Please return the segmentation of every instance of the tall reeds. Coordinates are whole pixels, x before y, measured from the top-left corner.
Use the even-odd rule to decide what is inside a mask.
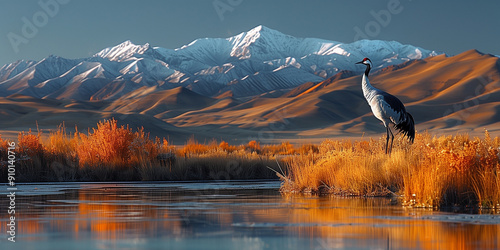
[[[395,195],[402,198],[403,205],[420,207],[435,207],[452,206],[500,208],[500,137],[491,138],[487,130],[483,138],[471,138],[466,134],[451,136],[433,136],[427,133],[417,134],[413,145],[398,137],[395,141],[392,154],[386,155],[384,150],[385,138],[356,141],[350,140],[325,140],[319,145],[308,144],[297,147],[287,141],[276,145],[261,145],[256,140],[244,145],[230,145],[226,141],[203,143],[191,139],[182,146],[171,146],[166,139],[152,138],[141,128],[134,130],[112,119],[99,122],[96,128],[90,129],[85,133],[80,132],[68,133],[62,125],[47,136],[29,131],[19,133],[16,150],[18,181],[65,181],[212,180],[257,179],[277,178],[276,173],[283,179],[282,192],[330,193],[339,195],[378,196]],[[8,141],[0,138],[0,179],[7,175],[6,152]]]
[[[304,155],[288,158],[288,176],[284,179],[283,192],[300,192],[333,193],[345,195],[382,196],[389,194],[395,194],[401,196],[405,205],[421,207],[464,206],[472,207],[478,205],[484,207],[499,208],[500,199],[499,154],[500,141],[498,137],[492,139],[486,130],[484,138],[471,138],[467,135],[445,136],[432,136],[428,133],[418,134],[413,145],[402,139],[396,139],[393,153],[387,156],[382,149],[385,140],[355,141],[347,140],[339,141],[325,140],[319,147],[319,153],[314,155]]]
[[[268,167],[277,168],[275,157],[269,151],[267,155],[259,154],[260,146],[258,142],[252,141],[247,145],[233,146],[223,141],[219,143],[214,140],[207,145],[191,139],[183,146],[177,147],[169,145],[168,140],[158,138],[150,139],[149,134],[145,132],[143,128],[139,128],[135,131],[127,126],[118,124],[117,120],[112,119],[99,122],[96,128],[89,129],[86,133],[79,132],[67,133],[65,127],[61,125],[47,136],[39,132],[35,134],[30,131],[19,133],[17,150],[18,160],[17,166],[19,181],[99,181],[178,180],[220,180],[278,178]],[[0,139],[0,177],[7,174],[5,160],[8,141]]]

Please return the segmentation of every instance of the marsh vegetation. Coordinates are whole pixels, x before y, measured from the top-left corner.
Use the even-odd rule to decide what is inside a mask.
[[[255,140],[243,145],[231,145],[224,141],[213,141],[206,143],[200,143],[193,139],[180,146],[171,145],[165,138],[152,138],[142,129],[133,130],[127,126],[119,126],[115,119],[99,122],[96,127],[85,132],[68,133],[63,125],[47,135],[30,131],[18,133],[16,150],[16,182],[79,181],[154,181],[282,179],[281,192],[289,193],[333,194],[347,196],[400,196],[404,205],[418,207],[441,207],[446,206],[500,208],[500,191],[499,162],[500,137],[492,138],[486,130],[482,138],[462,134],[437,136],[426,133],[418,133],[413,144],[401,138],[395,140],[393,153],[387,156],[384,151],[385,139],[344,140],[325,140],[320,144],[295,145],[285,142],[275,145],[262,145]],[[7,172],[6,151],[9,141],[0,138],[1,174],[6,180]]]

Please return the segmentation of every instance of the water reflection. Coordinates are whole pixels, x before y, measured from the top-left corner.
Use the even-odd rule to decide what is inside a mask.
[[[464,249],[478,246],[488,249],[498,249],[498,244],[497,240],[500,236],[500,225],[481,225],[475,224],[473,219],[459,223],[445,223],[447,217],[456,215],[435,212],[427,210],[404,209],[397,205],[391,205],[391,199],[361,199],[330,197],[316,199],[295,197],[293,203],[302,203],[302,208],[292,210],[291,221],[297,223],[307,223],[319,225],[314,227],[297,228],[300,234],[328,239],[324,242],[331,242],[331,239],[345,238],[358,241],[358,246],[369,248],[374,244],[373,239],[380,246],[385,243],[389,248],[397,249],[408,248],[431,249]],[[337,240],[335,247],[350,247],[342,245],[342,242]],[[435,220],[427,219],[431,214]],[[482,218],[479,214],[471,218]],[[483,216],[486,221],[490,216]],[[492,217],[498,221],[498,216]]]
[[[336,248],[427,249],[466,249],[470,248],[499,249],[500,219],[498,215],[464,215],[414,209],[405,209],[390,199],[369,199],[328,197],[282,196],[277,190],[279,183],[252,183],[242,182],[223,185],[186,183],[180,184],[88,184],[54,193],[35,195],[18,196],[16,200],[18,247],[27,245],[50,248],[61,247],[106,249],[120,247],[142,248],[156,246],[179,248],[234,249],[297,248],[332,249]],[[0,213],[2,235],[6,235],[7,213]],[[6,200],[2,199],[1,207],[8,207]],[[59,240],[65,244],[58,245]]]

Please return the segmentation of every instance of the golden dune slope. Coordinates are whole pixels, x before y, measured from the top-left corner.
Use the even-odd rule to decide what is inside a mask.
[[[382,136],[385,130],[380,122],[372,114],[361,93],[361,76],[348,72],[342,72],[337,75],[320,83],[305,83],[283,95],[264,95],[247,100],[233,99],[230,94],[212,98],[200,95],[182,87],[166,90],[159,90],[155,87],[142,88],[127,94],[112,102],[98,101],[89,102],[63,101],[16,96],[8,98],[0,98],[0,125],[6,130],[33,127],[36,121],[44,128],[54,127],[61,122],[76,124],[81,128],[92,127],[101,118],[114,117],[122,123],[132,123],[132,127],[144,125],[153,135],[168,136],[178,141],[193,135],[201,139],[215,138],[238,142],[256,139],[265,142],[276,142],[281,140],[300,141],[313,141],[336,136],[343,137]],[[500,131],[500,58],[470,50],[453,57],[438,56],[406,63],[371,72],[370,79],[373,85],[400,98],[415,119],[417,131],[428,130],[432,133],[457,132],[482,133],[485,128],[494,133]]]

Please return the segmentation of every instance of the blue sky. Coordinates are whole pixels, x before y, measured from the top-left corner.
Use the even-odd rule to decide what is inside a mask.
[[[500,55],[500,19],[498,15],[500,8],[500,1],[479,1],[447,0],[443,1],[417,0],[250,0],[166,0],[162,1],[110,0],[3,0],[0,9],[0,65],[23,59],[39,60],[51,54],[69,58],[87,57],[105,48],[130,40],[137,44],[149,43],[154,46],[169,48],[176,48],[202,37],[228,37],[250,29],[259,25],[264,25],[290,35],[301,37],[314,37],[348,43],[359,37],[384,40],[393,40],[422,47],[426,49],[442,51],[452,55],[471,49],[477,49],[485,53]],[[355,36],[360,31],[364,34]]]

